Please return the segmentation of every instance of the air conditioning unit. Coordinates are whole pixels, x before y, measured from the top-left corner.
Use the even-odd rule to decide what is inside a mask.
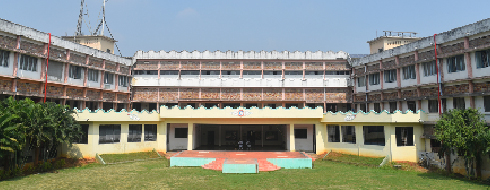
[[[106,85],[105,84],[104,89],[109,89],[110,87],[110,85]]]

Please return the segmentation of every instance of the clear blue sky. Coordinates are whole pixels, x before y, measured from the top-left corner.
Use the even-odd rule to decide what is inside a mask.
[[[108,0],[106,7],[106,18],[110,29],[118,43],[123,56],[133,56],[135,51],[163,50],[190,51],[219,50],[270,51],[274,50],[303,51],[344,51],[350,53],[369,53],[367,41],[371,40],[384,30],[418,32],[420,37],[424,37],[443,32],[490,17],[490,1],[486,0],[475,1],[471,0],[462,1],[450,0],[433,1],[421,0],[400,1],[396,0],[383,1],[371,0],[338,0],[334,1],[322,0],[240,0],[209,0]],[[57,36],[72,35],[76,30],[80,7],[80,0],[3,0],[0,18],[9,20],[15,23],[34,28]],[[102,0],[84,0],[88,4],[89,18],[83,17],[95,28]],[[84,23],[83,31],[88,34],[88,28]]]

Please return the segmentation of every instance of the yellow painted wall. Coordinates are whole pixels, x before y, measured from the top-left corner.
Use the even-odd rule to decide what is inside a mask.
[[[155,149],[160,152],[166,152],[166,127],[159,127],[165,124],[158,122],[141,122],[138,121],[134,122],[80,122],[83,123],[89,123],[88,144],[74,144],[71,148],[67,147],[63,148],[62,155],[65,155],[69,157],[92,158],[96,156],[96,154],[112,154],[129,153],[149,151]],[[121,131],[120,142],[115,144],[99,144],[99,124],[121,124]],[[143,124],[142,133],[142,142],[127,142],[127,138],[129,131],[129,124]],[[144,141],[144,124],[157,124],[157,141]]]
[[[64,149],[64,154],[74,157],[94,157],[96,153],[101,154],[140,152],[155,149],[161,152],[166,152],[167,123],[183,123],[190,127],[194,124],[287,124],[289,128],[286,133],[289,150],[295,151],[294,129],[293,125],[300,127],[304,124],[315,124],[314,134],[316,138],[316,153],[321,154],[331,150],[338,152],[364,156],[382,157],[393,154],[392,160],[409,161],[418,161],[417,151],[425,150],[419,138],[414,138],[415,147],[397,147],[394,132],[394,126],[409,126],[414,127],[414,136],[419,137],[423,134],[423,126],[419,121],[427,116],[424,112],[416,113],[404,113],[399,112],[392,114],[384,113],[371,113],[349,114],[357,116],[353,119],[346,120],[348,114],[340,113],[329,113],[323,114],[321,109],[266,109],[260,109],[242,110],[252,112],[241,117],[233,113],[239,109],[216,109],[208,110],[201,108],[196,110],[187,108],[180,110],[175,109],[169,110],[165,107],[161,107],[160,113],[155,112],[149,113],[145,111],[141,113],[137,112],[117,112],[113,111],[107,112],[100,111],[92,113],[87,110],[79,111],[74,117],[80,122],[89,124],[89,145],[75,145],[69,149]],[[157,133],[157,141],[149,142],[126,142],[130,123],[139,124],[158,124]],[[348,144],[340,142],[328,142],[327,124],[335,124],[356,127],[356,144]],[[121,141],[117,144],[98,144],[99,124],[121,124]],[[363,145],[363,126],[385,126],[385,146]],[[188,130],[187,149],[194,149],[193,141],[197,139],[193,134],[194,126]]]

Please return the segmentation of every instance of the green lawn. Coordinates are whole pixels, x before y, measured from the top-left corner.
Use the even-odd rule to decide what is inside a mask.
[[[98,155],[103,159],[105,163],[114,163],[132,161],[144,159],[153,158],[159,158],[158,154],[155,152],[139,152],[141,153],[137,153],[119,154],[106,154]]]
[[[333,161],[349,163],[355,164],[370,165],[375,166],[379,166],[382,162],[384,158],[384,157],[373,158],[371,157],[365,157],[353,155],[343,154],[333,152],[329,154],[323,159]],[[320,159],[321,160],[322,156]]]
[[[57,173],[37,174],[0,182],[0,189],[160,189],[164,188],[181,189],[323,189],[327,188],[340,189],[470,189],[486,189],[490,186],[456,179],[447,178],[441,175],[429,173],[421,173],[409,171],[398,171],[385,168],[381,169],[367,166],[358,166],[335,162],[318,160],[314,164],[314,169],[296,170],[282,170],[271,172],[264,172],[257,174],[222,174],[218,171],[206,170],[196,167],[168,167],[168,159],[163,159],[112,165],[93,164],[80,167],[61,170]]]

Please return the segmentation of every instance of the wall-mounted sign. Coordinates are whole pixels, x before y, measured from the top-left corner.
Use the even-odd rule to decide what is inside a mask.
[[[348,114],[347,114],[345,119],[344,117],[344,121],[351,121],[355,119],[356,117],[356,115],[352,114]]]
[[[132,120],[139,121],[140,119],[137,114],[133,113],[130,113],[126,114],[130,116],[128,117]]]
[[[240,110],[238,110],[230,113],[233,115],[238,116],[240,117],[245,116],[252,114],[252,112],[248,111]]]

